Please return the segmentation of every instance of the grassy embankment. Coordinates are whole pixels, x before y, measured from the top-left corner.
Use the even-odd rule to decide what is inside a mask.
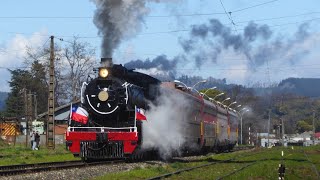
[[[46,162],[64,161],[79,160],[79,158],[74,158],[72,154],[68,151],[65,149],[65,145],[57,145],[55,149],[56,150],[48,150],[46,147],[42,146],[39,150],[35,150],[33,151],[30,147],[26,148],[25,145],[8,145],[2,142],[0,142],[0,166],[6,165],[23,164],[28,164]]]
[[[259,149],[252,151],[247,151],[228,153],[209,155],[201,160],[188,163],[177,162],[164,165],[155,166],[149,165],[145,167],[138,168],[131,171],[107,174],[103,176],[95,179],[144,179],[153,177],[158,175],[175,171],[185,168],[209,163],[215,161],[217,162],[235,157],[237,158],[231,162],[219,163],[202,168],[194,170],[170,177],[170,179],[215,179],[223,176],[252,163],[252,165],[239,172],[223,179],[277,179],[278,175],[278,165],[282,162],[281,151],[284,151],[283,161],[286,167],[285,179],[317,179],[317,175],[313,169],[312,164],[308,161],[303,152],[304,150],[311,161],[315,164],[319,172],[320,170],[320,146],[314,146],[310,147],[294,147],[293,150],[290,146],[286,148],[280,147],[269,149]]]

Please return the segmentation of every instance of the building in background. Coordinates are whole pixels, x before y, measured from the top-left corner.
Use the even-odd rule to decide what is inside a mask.
[[[0,124],[0,138],[8,143],[16,143],[16,140],[17,136],[21,134],[20,126],[17,119],[13,118],[9,118],[11,119],[1,119]]]

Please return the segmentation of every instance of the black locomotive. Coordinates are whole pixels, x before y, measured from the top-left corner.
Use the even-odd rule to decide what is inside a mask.
[[[128,127],[134,125],[134,117],[135,107],[146,109],[147,105],[146,100],[155,100],[157,93],[157,89],[160,83],[160,81],[150,76],[127,69],[121,65],[114,64],[110,67],[99,67],[99,76],[91,81],[86,87],[83,95],[84,99],[83,106],[89,111],[91,123],[92,126],[105,127]],[[102,64],[105,60],[103,57]]]
[[[74,155],[79,155],[85,159],[122,158],[137,156],[141,157],[141,150],[143,146],[143,121],[137,119],[137,109],[149,110],[149,103],[157,104],[157,99],[161,93],[165,93],[182,96],[190,102],[192,108],[185,112],[182,125],[184,130],[184,140],[179,149],[188,152],[191,150],[203,151],[207,152],[210,151],[231,149],[236,143],[238,136],[238,117],[235,111],[222,106],[217,103],[206,100],[200,95],[192,92],[187,88],[182,88],[178,85],[172,82],[164,83],[148,75],[130,70],[120,65],[109,63],[111,59],[102,58],[101,63],[102,65],[99,69],[98,77],[94,78],[88,83],[84,83],[82,90],[82,106],[87,112],[89,120],[85,123],[69,126],[66,138],[69,149]],[[163,136],[166,136],[166,132],[163,132]],[[167,89],[161,92],[160,89]],[[69,120],[74,122],[74,119]],[[108,66],[103,64],[109,64]]]

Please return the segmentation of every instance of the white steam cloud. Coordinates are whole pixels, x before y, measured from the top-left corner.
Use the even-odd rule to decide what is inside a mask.
[[[180,149],[184,142],[186,136],[184,131],[184,127],[186,127],[189,112],[191,108],[190,104],[187,99],[180,94],[174,93],[173,91],[161,89],[161,94],[156,103],[150,103],[150,109],[146,113],[148,121],[143,123],[143,143],[142,147],[147,149],[152,148],[158,150],[161,157],[165,159],[170,156],[174,153],[180,153]]]

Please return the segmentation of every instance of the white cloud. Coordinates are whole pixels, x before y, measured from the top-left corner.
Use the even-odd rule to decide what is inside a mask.
[[[1,77],[0,82],[1,86],[0,87],[0,91],[2,91],[9,92],[10,90],[8,82],[11,78],[11,74],[10,73],[7,69],[12,69],[21,68],[23,65],[23,61],[26,54],[26,46],[36,48],[42,46],[47,37],[45,36],[47,32],[44,31],[35,33],[29,36],[30,37],[18,34],[16,35],[11,39],[2,44],[1,50],[0,53],[0,75]]]

